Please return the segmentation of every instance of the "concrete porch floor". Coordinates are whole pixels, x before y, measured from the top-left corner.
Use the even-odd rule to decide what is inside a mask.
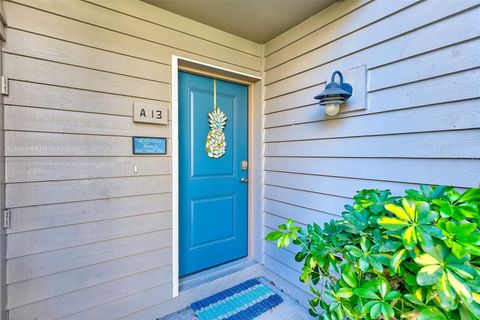
[[[179,305],[183,305],[183,308],[178,308],[179,311],[174,312],[167,316],[158,318],[157,320],[191,320],[198,319],[194,314],[193,310],[188,307],[190,303],[207,297],[213,294],[252,278],[257,278],[263,283],[281,296],[284,301],[279,305],[256,318],[259,320],[309,320],[313,318],[308,314],[307,307],[298,301],[305,302],[308,297],[306,293],[291,284],[269,270],[258,264],[255,264],[228,274],[181,292],[179,298],[173,300],[183,300]]]

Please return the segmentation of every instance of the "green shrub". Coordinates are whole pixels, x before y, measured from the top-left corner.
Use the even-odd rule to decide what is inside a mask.
[[[480,215],[479,210],[480,188],[470,189],[461,194],[451,187],[422,187],[420,191],[407,190],[405,197],[392,197],[389,190],[362,190],[355,195],[353,205],[346,205],[341,220],[333,220],[322,227],[316,224],[308,225],[305,230],[295,226],[292,220],[267,235],[266,240],[276,241],[279,248],[289,246],[291,242],[299,247],[294,260],[304,263],[299,281],[310,283],[310,288],[315,297],[310,300],[310,314],[321,319],[417,319],[425,320],[456,319],[480,319]]]

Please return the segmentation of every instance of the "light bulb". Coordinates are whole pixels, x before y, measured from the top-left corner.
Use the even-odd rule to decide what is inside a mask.
[[[336,103],[325,104],[325,113],[330,116],[334,116],[338,114],[339,110],[340,104]]]

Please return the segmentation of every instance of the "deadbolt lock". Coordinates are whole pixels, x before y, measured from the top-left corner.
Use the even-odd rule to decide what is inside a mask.
[[[248,170],[248,161],[246,160],[242,160],[241,163],[241,170],[245,171]]]

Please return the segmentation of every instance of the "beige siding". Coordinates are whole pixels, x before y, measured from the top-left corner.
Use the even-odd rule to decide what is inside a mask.
[[[5,108],[6,202],[11,211],[12,223],[7,232],[7,305],[10,320],[87,319],[118,319],[152,307],[172,298],[172,252],[171,153],[164,156],[132,156],[131,136],[168,137],[168,151],[171,144],[171,123],[165,126],[132,123],[133,102],[155,103],[170,108],[171,96],[171,55],[178,55],[257,76],[261,74],[261,49],[259,45],[151,6],[140,1],[124,0],[67,1],[57,0],[21,0],[4,4],[8,25],[5,31],[7,39],[3,52],[4,74],[10,78],[10,94],[5,97]],[[153,311],[149,318],[155,319]]]
[[[265,91],[265,232],[269,231],[290,217],[302,224],[314,222],[321,223],[337,217],[356,190],[363,188],[388,188],[397,194],[420,183],[453,185],[459,188],[477,186],[480,176],[480,35],[478,0],[451,1],[418,1],[410,0],[388,1],[351,1],[337,3],[266,44],[265,71],[266,86]],[[335,69],[343,71],[363,65],[367,67],[367,110],[342,113],[335,117],[328,117],[312,98],[324,88],[325,81]],[[268,243],[265,248],[265,265],[298,285],[299,267],[294,261],[291,249],[279,251]],[[354,94],[365,94],[354,87]]]

